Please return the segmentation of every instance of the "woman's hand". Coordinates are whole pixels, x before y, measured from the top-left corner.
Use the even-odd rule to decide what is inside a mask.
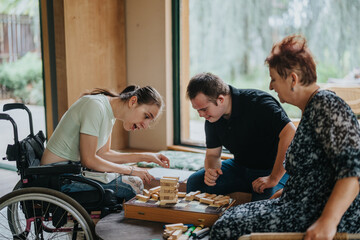
[[[335,235],[337,230],[337,226],[345,212],[359,193],[359,177],[348,177],[346,178],[340,179],[336,182],[333,190],[318,220],[314,223],[307,229],[306,234],[304,240],[328,240],[333,239]]]
[[[264,176],[266,177],[261,177],[253,181],[252,184],[253,190],[258,193],[264,193],[264,191],[265,189],[275,187],[278,183],[279,182],[274,179],[270,177],[272,176]]]
[[[153,162],[165,168],[169,168],[170,166],[170,161],[165,155],[158,153],[146,153],[147,157],[146,162]]]
[[[337,231],[337,224],[333,223],[335,222],[327,219],[322,219],[321,217],[307,229],[306,234],[304,240],[332,240],[334,237]]]
[[[151,181],[151,180],[155,179],[154,176],[153,176],[145,169],[140,168],[136,167],[134,167],[132,171],[131,175],[140,177],[144,183],[145,182],[150,183]]]

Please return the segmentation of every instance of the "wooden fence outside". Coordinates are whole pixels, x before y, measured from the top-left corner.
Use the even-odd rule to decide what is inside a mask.
[[[4,62],[13,62],[20,58],[28,52],[37,50],[34,41],[34,35],[32,29],[33,22],[33,18],[27,15],[14,15],[0,14],[0,64]]]

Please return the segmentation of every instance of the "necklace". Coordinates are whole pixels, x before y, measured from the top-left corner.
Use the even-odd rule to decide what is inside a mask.
[[[310,101],[313,97],[318,91],[320,88],[320,87],[316,89],[310,96],[306,104],[304,109],[305,109]]]

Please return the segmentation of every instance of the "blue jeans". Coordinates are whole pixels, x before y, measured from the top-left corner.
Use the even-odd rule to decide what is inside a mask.
[[[135,190],[128,184],[122,182],[122,175],[119,176],[119,177],[107,184],[102,183],[97,181],[104,189],[109,189],[113,190],[117,198],[125,199],[126,201],[129,200],[135,196],[136,194]],[[67,193],[68,192],[75,192],[88,191],[92,191],[96,189],[92,186],[85,183],[71,181],[71,183],[65,184],[61,186],[61,192]],[[84,177],[82,176],[80,175],[80,177]]]
[[[252,193],[252,201],[267,199],[271,197],[277,190],[283,188],[289,176],[285,174],[280,181],[277,186],[264,190],[264,193],[260,194],[253,191],[252,186],[252,182],[258,178],[261,177],[270,175],[271,169],[264,170],[247,168],[238,164],[233,158],[222,161],[221,171],[224,173],[217,178],[215,186],[209,186],[204,183],[204,178],[205,170],[203,169],[200,170],[191,175],[187,181],[187,192],[195,191],[199,190],[203,192],[214,194],[228,194],[234,192],[243,192]]]

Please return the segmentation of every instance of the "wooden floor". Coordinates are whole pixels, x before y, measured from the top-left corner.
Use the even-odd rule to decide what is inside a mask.
[[[13,188],[19,180],[20,178],[15,171],[0,169],[0,197],[12,191]]]

